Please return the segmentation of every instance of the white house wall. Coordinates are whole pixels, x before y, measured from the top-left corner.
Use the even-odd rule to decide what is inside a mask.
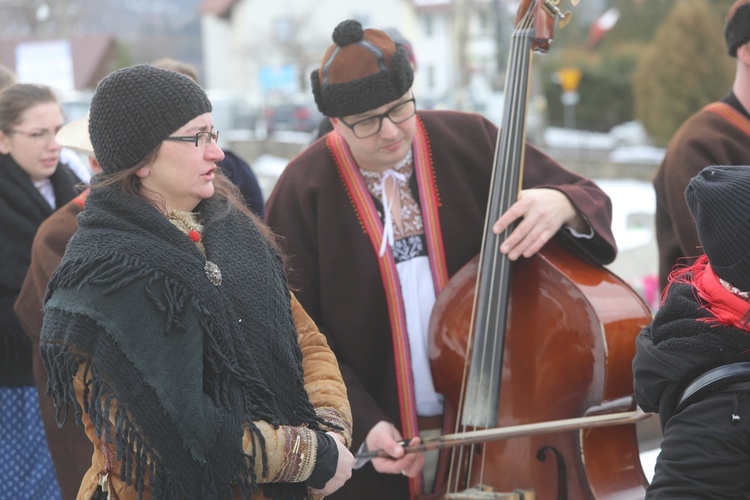
[[[277,67],[292,63],[274,38],[274,30],[279,20],[285,18],[301,22],[293,36],[304,44],[310,56],[310,62],[304,70],[305,88],[297,88],[298,94],[288,98],[310,99],[309,73],[318,66],[325,50],[332,42],[331,35],[336,25],[343,20],[354,18],[360,20],[364,27],[396,28],[408,38],[416,26],[414,8],[410,0],[380,0],[376,3],[366,0],[280,0],[272,2],[255,0],[241,0],[235,3],[231,15],[231,20],[222,26],[222,21],[209,17],[203,20],[204,58],[206,70],[206,85],[210,88],[221,88],[247,92],[262,101],[268,97],[261,92],[259,76],[262,68]],[[220,34],[222,28],[231,32]]]
[[[286,92],[275,98],[312,100],[308,74],[319,65],[323,52],[332,43],[331,36],[336,25],[343,20],[353,18],[360,20],[365,28],[397,28],[412,44],[417,64],[414,88],[418,103],[424,107],[442,106],[462,109],[467,100],[456,98],[467,94],[458,92],[461,74],[456,63],[455,14],[458,0],[348,0],[277,0],[272,2],[256,0],[238,0],[233,6],[229,20],[219,20],[210,16],[203,16],[203,34],[205,83],[208,88],[225,89],[244,93],[257,107],[272,103],[274,96],[263,92],[260,76],[262,69],[282,66],[293,62],[274,39],[274,31],[279,19],[287,18],[301,21],[293,36],[303,43],[310,58],[304,69],[296,69],[303,77],[292,94]],[[498,75],[506,68],[497,68],[495,53],[497,49],[490,0],[461,0],[469,9],[468,19],[467,64],[463,74],[473,75],[465,92],[472,92],[472,87],[497,90]]]
[[[451,106],[451,94],[455,84],[452,72],[454,67],[452,60],[452,35],[453,31],[451,11],[443,9],[419,13],[417,24],[417,28],[412,40],[417,66],[417,71],[415,77],[415,92],[421,102],[429,107],[444,106]]]

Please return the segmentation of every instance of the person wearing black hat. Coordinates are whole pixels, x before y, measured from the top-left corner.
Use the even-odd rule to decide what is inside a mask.
[[[736,499],[750,497],[750,220],[747,212],[750,195],[750,166],[712,166],[704,169],[689,182],[685,194],[686,202],[695,222],[703,254],[690,266],[677,267],[671,274],[661,305],[651,324],[640,333],[636,341],[636,355],[633,362],[635,397],[644,411],[658,412],[664,436],[646,499],[687,498]]]
[[[319,498],[337,489],[350,476],[354,458],[347,448],[351,438],[350,410],[337,362],[322,336],[289,290],[280,254],[269,230],[238,198],[237,190],[216,168],[223,156],[210,115],[212,107],[204,91],[185,75],[148,65],[137,65],[114,71],[99,83],[90,105],[89,136],[102,173],[93,178],[85,209],[78,217],[78,228],[48,284],[40,342],[41,355],[60,423],[74,417],[92,443],[91,465],[81,483],[77,498],[294,499]]]
[[[498,129],[479,115],[447,111],[417,111],[418,97],[412,93],[413,69],[403,48],[381,30],[363,28],[357,20],[347,20],[335,27],[332,44],[310,78],[318,109],[331,119],[335,129],[292,160],[280,177],[267,203],[267,223],[278,233],[289,260],[290,281],[304,307],[328,338],[342,369],[354,415],[354,448],[385,449],[395,458],[376,458],[356,471],[334,498],[403,499],[421,491],[430,492],[435,469],[434,462],[423,468],[424,454],[405,454],[399,439],[441,430],[444,398],[434,388],[427,354],[427,327],[436,296],[451,276],[479,253]],[[514,260],[534,254],[555,234],[599,263],[612,262],[616,249],[610,228],[611,205],[607,196],[593,183],[567,171],[529,145],[525,152],[524,189],[519,200],[493,228],[500,233],[516,219],[524,219],[502,245],[502,251]]]
[[[706,167],[712,165],[746,165],[750,156],[750,43],[750,0],[737,0],[729,9],[726,17],[724,32],[728,55],[736,59],[735,79],[728,95],[716,102],[709,104],[690,117],[678,130],[671,139],[667,147],[666,154],[653,179],[656,198],[655,228],[659,255],[659,284],[662,291],[667,284],[668,277],[675,264],[689,264],[701,253],[698,235],[683,194],[689,180]]]

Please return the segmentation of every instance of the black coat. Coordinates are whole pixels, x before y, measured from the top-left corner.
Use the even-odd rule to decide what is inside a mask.
[[[636,354],[633,364],[635,397],[644,411],[659,412],[664,436],[655,469],[655,474],[647,493],[646,499],[739,499],[750,498],[750,384],[739,384],[693,403],[678,413],[673,412],[683,389],[698,376],[713,367],[740,360],[749,360],[742,354],[750,348],[750,332],[736,328],[696,320],[710,316],[696,301],[693,288],[686,284],[672,284],[664,304],[657,313],[652,323],[640,333],[636,341]],[[739,415],[740,419],[733,421],[732,415]]]
[[[53,213],[53,209],[35,187],[28,176],[9,155],[0,155],[0,233],[2,240],[0,247],[0,386],[23,386],[34,385],[31,364],[30,340],[23,331],[13,310],[14,305],[29,266],[33,239],[40,224]],[[66,166],[59,164],[55,173],[50,178],[53,186],[57,207],[63,206],[77,194],[75,186],[81,182]]]
[[[251,210],[262,219],[265,217],[264,200],[262,191],[256,176],[249,164],[241,158],[229,150],[223,149],[225,156],[224,160],[217,163],[224,173],[239,189],[249,209]]]

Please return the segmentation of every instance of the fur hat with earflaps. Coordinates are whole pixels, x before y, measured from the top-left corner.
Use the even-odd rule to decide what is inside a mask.
[[[412,67],[405,51],[401,45],[395,43],[384,31],[372,29],[363,30],[361,24],[355,20],[348,20],[340,23],[335,29],[332,36],[334,43],[325,53],[319,69],[314,70],[311,74],[311,81],[314,97],[319,110],[325,115],[331,117],[344,117],[363,113],[377,108],[402,97],[411,87],[414,75]]]

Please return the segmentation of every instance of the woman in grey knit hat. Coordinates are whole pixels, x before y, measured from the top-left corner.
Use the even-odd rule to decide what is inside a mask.
[[[288,288],[282,260],[268,229],[238,200],[236,191],[214,165],[223,158],[210,115],[211,105],[203,89],[179,73],[142,64],[113,72],[100,83],[91,103],[89,131],[94,151],[104,173],[94,178],[79,227],[48,287],[40,346],[61,425],[70,414],[69,407],[93,444],[92,465],[83,480],[78,498],[98,498],[97,494],[120,498],[317,498],[337,490],[350,475],[354,459],[347,448],[351,439],[351,414],[338,365],[325,340]]]

